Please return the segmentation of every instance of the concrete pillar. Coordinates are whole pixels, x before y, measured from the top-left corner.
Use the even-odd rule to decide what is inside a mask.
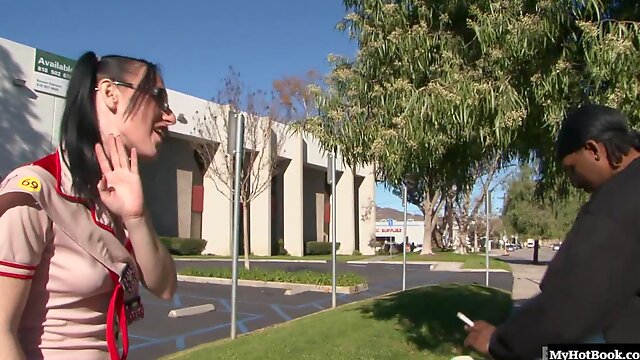
[[[355,249],[355,228],[354,215],[355,211],[354,196],[354,177],[351,169],[345,166],[336,186],[337,203],[336,213],[337,241],[341,244],[337,254],[351,255]]]
[[[283,174],[284,234],[284,238],[285,248],[291,256],[303,256],[304,247],[303,240],[303,155],[304,142],[301,134],[295,134],[288,140],[296,145],[292,146],[289,154],[291,159]]]
[[[371,173],[367,174],[358,189],[359,207],[360,218],[358,219],[359,233],[359,251],[364,255],[375,255],[375,252],[373,248],[369,246],[369,241],[375,237],[376,208],[375,203],[375,189],[376,187],[375,176],[372,168]]]
[[[260,191],[258,195],[250,195],[253,199],[250,203],[250,249],[253,254],[259,256],[270,256],[272,247],[271,238],[272,234],[271,207],[272,200],[271,191],[272,186],[271,171],[273,158],[271,160],[271,148],[270,143],[263,147],[263,156],[257,155],[251,171],[250,188]]]
[[[232,216],[233,212],[232,201],[232,191],[226,184],[233,185],[230,180],[222,181],[218,176],[214,175],[214,164],[212,164],[206,172],[203,180],[204,190],[204,200],[202,218],[202,238],[208,241],[203,254],[211,254],[227,256],[231,255],[232,237]],[[228,176],[223,173],[225,168],[225,149],[219,147],[215,153],[213,161],[217,164],[216,169],[220,170],[221,176]]]

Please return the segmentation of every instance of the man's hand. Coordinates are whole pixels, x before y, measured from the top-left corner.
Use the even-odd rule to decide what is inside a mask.
[[[465,330],[469,333],[468,334],[464,342],[464,345],[472,348],[481,353],[485,355],[489,355],[489,344],[491,337],[495,330],[495,326],[481,320],[477,320],[479,321],[474,321],[474,327],[465,326]]]

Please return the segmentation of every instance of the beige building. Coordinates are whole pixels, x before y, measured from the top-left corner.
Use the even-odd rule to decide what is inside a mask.
[[[205,122],[205,113],[221,120],[226,109],[217,104],[169,89],[169,102],[179,121],[170,130],[170,136],[162,147],[159,160],[143,165],[142,172],[146,200],[158,233],[164,236],[206,239],[207,243],[204,253],[227,255],[231,253],[232,223],[231,190],[220,179],[228,175],[219,171],[226,160],[226,127],[220,120]],[[278,170],[270,180],[258,181],[262,191],[250,203],[249,227],[250,251],[256,255],[271,255],[276,252],[278,239],[283,239],[285,248],[291,255],[302,256],[307,241],[329,241],[328,206],[330,196],[327,183],[327,159],[316,140],[309,134],[293,133],[286,125],[266,122],[270,128],[269,144],[246,140],[247,157],[262,153],[267,161],[277,164]],[[58,140],[58,128],[64,105],[67,80],[73,66],[73,60],[0,38],[0,176],[23,163],[34,160],[52,151]],[[339,254],[350,254],[357,250],[363,254],[374,254],[368,243],[376,234],[375,213],[375,177],[371,166],[352,169],[343,166],[338,157],[337,192],[337,241],[341,243]],[[204,147],[212,150],[213,160],[211,164],[203,164],[196,150]],[[266,167],[255,166],[250,175],[264,179],[269,173]]]

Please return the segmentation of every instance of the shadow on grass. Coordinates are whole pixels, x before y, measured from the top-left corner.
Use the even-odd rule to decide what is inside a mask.
[[[365,316],[382,321],[395,321],[397,330],[404,332],[407,341],[414,344],[418,349],[449,354],[460,353],[463,349],[463,343],[466,336],[463,322],[456,317],[457,312],[462,312],[473,320],[485,320],[493,324],[499,324],[507,318],[511,310],[512,303],[509,294],[500,290],[481,286],[474,286],[454,284],[445,286],[425,287],[398,293],[379,299],[358,308]]]

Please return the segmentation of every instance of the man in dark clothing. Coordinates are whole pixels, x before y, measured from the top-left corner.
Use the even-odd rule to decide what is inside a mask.
[[[552,343],[580,343],[590,336],[601,335],[607,343],[640,343],[640,159],[640,140],[637,133],[629,128],[626,118],[618,110],[596,105],[585,105],[567,116],[561,127],[556,144],[556,154],[573,185],[592,194],[590,199],[581,209],[563,244],[549,265],[540,286],[541,293],[516,310],[508,320],[497,328],[487,322],[479,320],[471,327],[466,327],[468,334],[465,344],[498,360],[509,359],[539,359],[543,346]]]

